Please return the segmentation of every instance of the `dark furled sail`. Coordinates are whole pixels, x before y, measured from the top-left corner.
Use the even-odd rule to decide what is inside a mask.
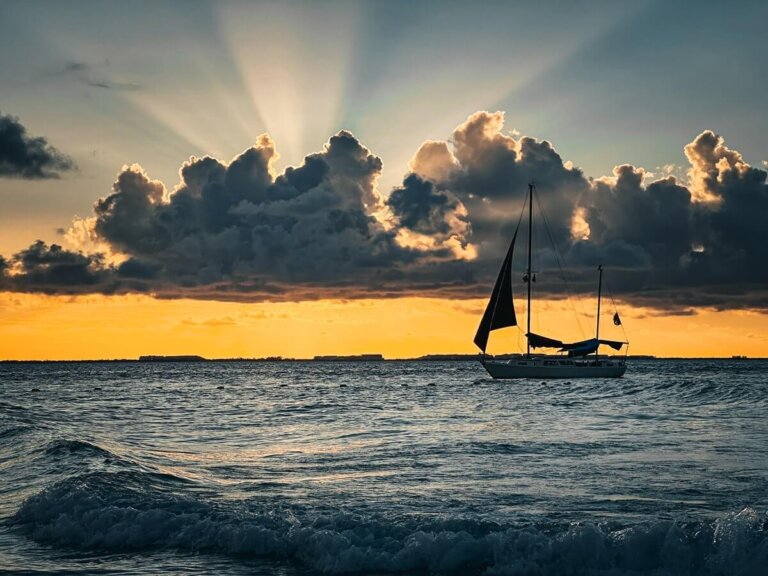
[[[531,348],[543,347],[556,348],[561,348],[564,344],[562,341],[543,336],[533,333],[529,333],[527,335]]]
[[[620,350],[623,346],[625,342],[614,341],[594,338],[573,343],[566,343],[562,345],[561,351],[567,351],[569,356],[585,356],[593,353],[597,351],[599,345],[607,345],[616,350]]]
[[[618,351],[622,348],[625,343],[625,342],[600,339],[600,341],[599,341],[601,345],[607,345],[614,349]]]
[[[580,356],[585,356],[596,352],[599,346],[600,341],[595,338],[572,343],[565,343],[561,350],[563,351],[567,351],[569,357]]]
[[[514,247],[517,234],[516,230],[498,276],[490,299],[481,321],[473,342],[485,353],[490,331],[505,327],[516,326],[517,322],[513,302],[511,275],[511,269]]]

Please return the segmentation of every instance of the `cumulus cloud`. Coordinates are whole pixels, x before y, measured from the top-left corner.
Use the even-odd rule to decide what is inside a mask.
[[[633,302],[682,309],[692,306],[707,306],[717,308],[766,308],[768,304],[768,272],[764,265],[768,243],[768,172],[747,165],[739,153],[726,147],[723,138],[706,130],[684,148],[691,165],[688,185],[668,176],[644,186],[642,170],[631,166],[619,166],[614,171],[614,177],[595,180],[585,203],[589,237],[573,244],[569,260],[577,262],[607,263],[626,268],[621,279],[623,290],[632,293]]]
[[[89,292],[96,288],[105,291],[101,281],[109,274],[105,269],[100,255],[88,255],[67,250],[56,244],[49,245],[39,240],[30,246],[14,255],[11,259],[0,263],[0,286],[4,289],[50,293],[76,293]]]
[[[478,247],[482,256],[497,257],[505,251],[527,193],[528,182],[535,182],[539,196],[545,205],[554,237],[560,242],[569,237],[570,225],[574,210],[580,198],[591,186],[580,170],[566,164],[550,143],[527,137],[516,139],[513,135],[504,133],[504,113],[477,112],[455,129],[451,139],[452,146],[447,142],[428,141],[420,147],[411,162],[411,168],[417,175],[432,182],[437,190],[455,197],[467,213],[466,219],[471,227],[471,242]]]
[[[466,212],[459,200],[450,192],[438,190],[433,182],[422,178],[416,174],[410,174],[405,179],[402,186],[393,190],[387,202],[401,226],[419,233],[438,237],[455,236],[465,241],[468,232],[466,218]]]
[[[28,179],[35,179],[58,178],[61,174],[76,169],[73,161],[50,145],[44,137],[30,137],[25,128],[16,117],[0,114],[0,177]]]
[[[411,169],[442,193],[450,192],[466,210],[467,240],[478,247],[478,258],[471,264],[478,274],[487,278],[491,265],[501,258],[516,222],[529,182],[535,182],[541,203],[545,206],[553,243],[573,270],[571,289],[584,292],[594,290],[594,267],[600,264],[612,267],[612,287],[631,301],[679,311],[698,305],[719,308],[765,308],[768,276],[764,263],[768,244],[768,192],[766,171],[748,165],[739,152],[729,149],[721,136],[705,130],[683,150],[689,162],[688,183],[671,176],[680,170],[661,169],[662,178],[654,179],[641,168],[630,165],[617,166],[610,177],[590,178],[564,160],[549,142],[505,133],[503,113],[477,112],[455,130],[450,142],[426,142],[411,161]],[[540,239],[539,262],[543,272],[557,272],[547,238]],[[440,214],[433,209],[429,219],[401,218],[401,225],[413,228],[428,225],[436,233]],[[435,195],[423,194],[419,198],[436,200]],[[541,284],[536,290],[554,290]],[[426,214],[423,203],[420,214]]]
[[[441,141],[426,141],[419,148],[414,156],[409,163],[410,170],[425,179],[428,179],[434,182],[445,182],[449,180],[454,172],[458,167],[458,162],[451,151],[447,142]]]
[[[765,265],[768,242],[768,172],[751,166],[744,161],[740,153],[728,149],[721,137],[707,130],[686,147],[686,153],[692,160],[692,172],[701,177],[693,182],[704,187],[703,191],[715,198],[713,202],[703,202],[695,204],[695,222],[697,234],[694,239],[698,248],[693,254],[697,257],[691,261],[691,267],[697,274],[713,278],[724,284],[767,283],[768,279],[768,270]]]
[[[124,166],[108,195],[95,202],[93,218],[78,222],[72,236],[89,237],[123,257],[109,266],[104,256],[62,251],[58,246],[34,245],[36,252],[54,250],[79,264],[84,284],[105,292],[149,290],[161,297],[183,296],[228,299],[267,299],[304,298],[343,294],[349,296],[366,295],[374,287],[398,290],[406,269],[416,263],[423,253],[398,243],[393,232],[373,215],[384,206],[376,185],[383,163],[346,131],[333,136],[321,152],[308,156],[302,164],[275,176],[271,165],[276,156],[273,141],[265,135],[253,146],[227,164],[210,157],[190,159],[180,170],[180,184],[171,192],[137,165]],[[13,288],[35,290],[44,284],[35,270],[24,266],[24,254],[15,255],[4,281]],[[434,251],[432,258],[450,259],[449,251]],[[100,273],[86,278],[85,272]]]
[[[537,292],[556,294],[563,283],[546,284],[546,277],[560,279],[555,255],[564,255],[572,270],[570,288],[578,292],[594,291],[594,267],[599,263],[611,268],[611,286],[618,296],[639,305],[681,313],[695,307],[768,309],[768,272],[763,264],[768,243],[768,173],[749,165],[717,135],[706,130],[684,149],[690,165],[687,182],[662,169],[660,179],[631,164],[617,166],[610,177],[589,178],[562,157],[549,142],[504,131],[504,113],[478,112],[459,125],[446,141],[427,141],[415,152],[402,183],[385,195],[377,189],[383,162],[348,132],[338,132],[320,152],[308,155],[300,165],[275,174],[277,151],[268,135],[228,163],[211,157],[189,159],[180,169],[180,182],[171,190],[134,164],[123,167],[110,193],[95,203],[93,217],[75,222],[66,236],[82,247],[80,252],[38,243],[0,263],[0,286],[10,290],[61,293],[146,291],[162,298],[182,297],[246,301],[415,295],[461,298],[486,296],[523,208],[529,182],[535,182],[538,197],[547,214],[547,237],[539,237]]]
[[[589,237],[583,240],[599,252],[598,259],[609,265],[636,268],[642,266],[653,268],[675,266],[692,248],[692,221],[691,192],[671,177],[655,181],[647,186],[643,185],[644,171],[628,164],[614,168],[614,178],[603,178],[593,181],[590,192],[585,198],[585,221],[589,228]],[[632,258],[628,251],[634,251],[636,255]],[[611,253],[619,258],[610,258]]]

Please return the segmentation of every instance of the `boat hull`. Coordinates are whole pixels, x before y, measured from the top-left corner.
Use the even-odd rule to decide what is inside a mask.
[[[495,379],[515,379],[519,378],[542,379],[604,378],[617,378],[623,376],[626,371],[626,363],[622,360],[596,359],[582,360],[572,360],[559,357],[549,358],[515,358],[508,360],[481,359],[481,362],[489,374]]]

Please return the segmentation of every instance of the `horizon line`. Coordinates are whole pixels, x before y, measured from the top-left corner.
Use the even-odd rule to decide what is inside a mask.
[[[156,355],[151,358],[102,358],[68,359],[55,358],[41,359],[14,359],[10,358],[0,359],[0,364],[25,363],[166,363],[227,362],[381,362],[404,361],[476,361],[481,354],[469,354],[431,353],[425,355],[410,357],[386,357],[379,355],[343,355],[320,355],[313,357],[283,357],[279,356],[257,357],[223,357],[209,358],[193,355]],[[768,356],[747,356],[743,355],[721,356],[659,356],[647,354],[627,355],[627,360],[768,360]],[[518,353],[498,354],[495,357],[516,357],[526,355]],[[625,357],[620,355],[601,355],[605,357]]]

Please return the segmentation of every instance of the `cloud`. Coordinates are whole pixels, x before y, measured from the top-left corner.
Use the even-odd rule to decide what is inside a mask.
[[[27,179],[45,179],[58,178],[62,174],[76,169],[74,162],[50,145],[44,137],[32,137],[27,134],[26,129],[16,117],[0,114],[0,177]]]
[[[449,180],[451,176],[459,167],[458,162],[451,151],[447,142],[439,141],[425,141],[408,164],[412,172],[426,179],[436,182],[444,182]]]
[[[101,71],[101,67],[88,64],[84,62],[68,62],[58,74],[90,87],[108,90],[136,90],[142,87],[137,84],[126,82],[121,82],[113,80]]]
[[[385,196],[377,190],[383,162],[346,130],[332,136],[321,151],[308,155],[300,165],[275,174],[276,144],[266,135],[229,163],[210,157],[192,158],[180,168],[180,182],[171,191],[137,165],[124,166],[109,193],[95,203],[93,217],[76,221],[66,236],[91,251],[72,251],[39,242],[0,263],[0,286],[10,290],[61,293],[149,292],[159,298],[191,298],[242,301],[293,301],[332,298],[423,296],[485,298],[522,211],[529,181],[535,181],[539,201],[547,213],[546,235],[540,231],[536,261],[539,294],[559,298],[564,290],[558,258],[564,256],[571,269],[568,286],[572,293],[593,293],[598,263],[610,269],[606,281],[615,295],[637,305],[684,315],[696,307],[768,310],[768,271],[764,265],[768,243],[768,172],[749,165],[717,135],[705,130],[684,149],[689,162],[687,183],[663,169],[658,180],[634,165],[618,165],[611,176],[589,178],[562,157],[548,141],[505,133],[503,113],[477,112],[457,127],[446,141],[426,141],[414,154],[402,183]],[[525,290],[521,279],[515,277],[516,290]]]
[[[751,166],[742,160],[741,154],[726,147],[722,138],[707,130],[686,147],[686,154],[694,158],[692,172],[702,176],[693,182],[703,185],[703,192],[714,198],[714,202],[702,202],[695,204],[696,243],[699,247],[690,263],[690,270],[700,275],[706,275],[724,284],[739,283],[768,283],[768,270],[765,266],[768,242],[768,172]]]
[[[160,182],[151,180],[138,166],[126,167],[118,178],[112,194],[96,203],[96,233],[101,239],[125,253],[157,266],[161,277],[174,284],[191,287],[231,281],[233,290],[265,289],[283,283],[348,284],[373,270],[385,272],[389,266],[409,261],[409,251],[396,244],[393,234],[371,215],[382,203],[375,186],[383,164],[348,133],[342,132],[331,138],[324,151],[307,157],[302,165],[273,178],[270,165],[276,156],[272,140],[266,136],[227,165],[212,158],[192,159],[181,168],[181,184],[169,195]]]
[[[409,164],[414,173],[433,184],[430,190],[408,176],[398,196],[410,191],[411,211],[395,210],[403,227],[439,234],[448,224],[439,208],[448,204],[438,195],[450,193],[465,210],[468,230],[465,240],[477,246],[478,258],[471,264],[477,276],[487,278],[505,250],[523,204],[528,182],[534,181],[548,217],[547,233],[572,269],[569,289],[584,293],[594,291],[594,267],[601,264],[611,267],[611,285],[620,295],[632,301],[681,313],[693,305],[720,308],[766,308],[768,270],[764,265],[768,243],[768,191],[765,171],[748,165],[739,152],[729,149],[722,138],[710,131],[703,132],[684,148],[690,165],[687,184],[670,175],[681,171],[672,164],[660,171],[664,177],[654,180],[641,168],[630,165],[616,166],[612,177],[588,178],[561,157],[549,142],[505,134],[503,113],[478,112],[457,128],[449,142],[426,141]],[[560,276],[554,252],[546,237],[541,239],[537,266],[544,276]],[[537,291],[551,294],[566,286],[560,281],[558,289],[537,285]]]
[[[307,157],[301,165],[274,176],[272,166],[276,154],[272,140],[265,135],[253,146],[227,164],[210,157],[190,159],[180,170],[181,183],[170,193],[160,181],[151,179],[139,165],[124,166],[108,195],[95,202],[93,218],[78,227],[95,241],[123,256],[122,262],[107,266],[104,253],[93,257],[66,251],[67,258],[79,257],[80,268],[101,276],[82,280],[82,288],[110,292],[149,290],[160,297],[184,296],[230,300],[293,299],[297,293],[303,299],[343,294],[352,297],[370,294],[373,287],[401,291],[405,270],[425,254],[396,242],[395,234],[372,214],[384,207],[376,186],[383,164],[349,133],[343,131],[332,137],[322,151]],[[49,289],[50,284],[36,278],[36,271],[20,266],[25,257],[19,253],[10,260],[15,269],[5,276],[5,283],[18,290]],[[434,251],[430,258],[451,258],[448,251]],[[39,242],[35,251],[53,250]],[[68,283],[62,290],[75,291]]]
[[[464,242],[468,235],[468,228],[466,218],[466,211],[462,203],[450,192],[438,190],[433,182],[422,178],[417,174],[410,174],[405,179],[402,187],[395,188],[387,200],[388,204],[401,226],[422,234],[441,237],[455,236]]]
[[[569,261],[612,264],[617,267],[631,265],[620,280],[623,291],[631,292],[636,300],[662,303],[668,307],[707,306],[718,308],[767,308],[768,270],[764,265],[768,243],[768,172],[745,164],[740,153],[726,148],[723,138],[706,130],[684,148],[691,165],[687,187],[671,176],[646,185],[642,184],[642,169],[622,165],[614,170],[614,177],[594,181],[586,205],[586,221],[590,230],[589,239],[572,245]],[[636,256],[633,266],[631,254]]]
[[[35,291],[46,293],[69,293],[88,292],[90,287],[97,287],[107,273],[104,269],[100,255],[87,255],[77,252],[69,251],[56,244],[48,245],[42,241],[38,241],[14,255],[10,262],[0,267],[4,273],[1,278],[8,284],[0,284],[5,289],[31,288]]]
[[[448,142],[428,141],[420,147],[411,162],[411,167],[417,175],[432,182],[437,190],[450,192],[467,212],[466,220],[471,225],[471,241],[481,250],[481,255],[496,258],[505,251],[515,226],[528,190],[528,183],[535,181],[539,198],[546,207],[553,236],[559,243],[569,238],[570,224],[574,210],[580,198],[591,186],[580,170],[567,165],[549,142],[527,137],[517,139],[504,133],[504,113],[477,112],[456,128],[451,138],[452,150]]]
[[[590,264],[601,262],[612,266],[656,269],[674,267],[691,251],[693,240],[693,211],[690,191],[671,177],[643,185],[644,171],[629,164],[615,167],[613,178],[603,178],[593,181],[590,191],[584,198],[584,219],[589,229],[589,236],[587,240],[575,244],[572,251],[575,261],[591,259]],[[594,253],[591,257],[586,256],[589,249]],[[576,255],[581,250],[582,258]]]

